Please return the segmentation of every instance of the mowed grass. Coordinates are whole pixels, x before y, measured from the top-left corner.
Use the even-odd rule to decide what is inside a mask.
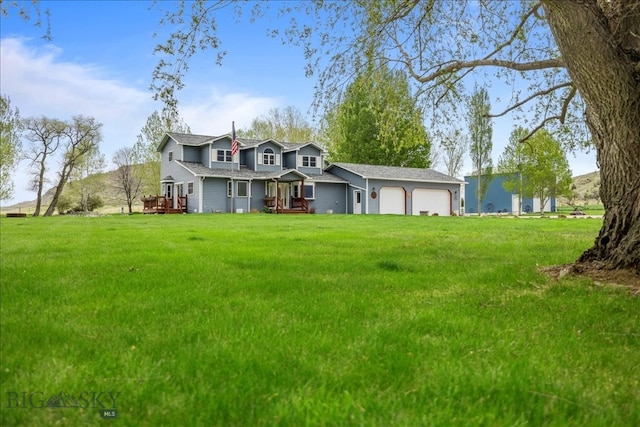
[[[316,426],[525,425],[640,426],[640,300],[625,289],[600,285],[585,279],[567,278],[553,284],[537,267],[571,262],[591,245],[602,223],[596,219],[532,219],[309,215],[222,215],[1,218],[1,256],[0,333],[1,425],[18,425],[235,426]],[[83,408],[33,408],[60,391],[76,398]],[[98,408],[116,406],[117,420],[102,420]],[[119,393],[114,405],[107,392]]]

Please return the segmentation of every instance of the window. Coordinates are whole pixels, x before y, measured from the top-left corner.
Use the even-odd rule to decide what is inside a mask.
[[[173,161],[173,151],[169,151],[168,154],[168,158],[169,162]]]
[[[188,182],[188,186],[187,193],[189,194],[193,194],[194,190],[194,183],[192,182]]]
[[[305,199],[315,199],[315,185],[316,184],[313,183],[309,184],[305,184],[304,187],[304,195],[303,195]],[[294,184],[293,187],[293,193],[292,197],[296,198],[301,197],[300,194],[300,184]]]
[[[248,197],[248,182],[246,181],[238,181],[237,184],[237,196],[240,197]]]
[[[313,167],[313,168],[317,167],[317,157],[315,156],[302,156],[302,166],[305,167]]]
[[[249,182],[247,181],[237,181],[236,188],[236,192],[235,196],[238,197],[249,197]],[[232,181],[227,181],[227,197],[231,197],[232,195]]]
[[[266,148],[263,153],[263,164],[268,165],[275,165],[276,163],[275,154],[272,148]]]
[[[232,157],[231,150],[217,149],[215,149],[216,153],[216,161],[221,162],[232,162]]]
[[[305,199],[315,199],[315,184],[305,184],[304,187],[304,195]]]

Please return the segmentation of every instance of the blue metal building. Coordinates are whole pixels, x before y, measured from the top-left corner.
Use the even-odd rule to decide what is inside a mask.
[[[482,199],[481,208],[483,213],[512,213],[514,214],[536,212],[540,212],[540,202],[539,198],[524,197],[519,207],[519,196],[517,192],[510,193],[503,187],[503,183],[513,175],[505,174],[497,174],[489,176],[481,176],[481,181],[489,178],[490,182],[486,194]],[[465,176],[465,213],[478,213],[477,190],[478,181],[476,176]],[[553,196],[545,205],[545,212],[556,212],[556,200]]]

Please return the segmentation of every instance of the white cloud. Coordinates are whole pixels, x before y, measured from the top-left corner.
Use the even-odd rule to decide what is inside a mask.
[[[26,40],[10,38],[1,40],[1,68],[0,72],[2,91],[10,95],[13,103],[19,107],[23,116],[34,115],[44,115],[65,119],[73,115],[80,114],[96,117],[100,121],[106,124],[115,121],[127,121],[151,107],[150,94],[144,90],[129,86],[125,83],[103,77],[107,72],[95,64],[76,64],[59,60],[62,50],[51,45],[38,49],[28,47]]]
[[[0,42],[0,93],[10,96],[12,105],[19,108],[22,117],[44,116],[66,120],[77,114],[95,117],[103,126],[103,139],[101,150],[108,160],[118,148],[134,145],[140,131],[153,111],[162,107],[152,100],[147,82],[127,82],[109,78],[109,67],[99,64],[88,64],[69,62],[62,59],[63,50],[53,45],[35,48],[30,46],[30,40],[15,38],[3,38]],[[248,93],[223,93],[212,84],[203,85],[193,82],[181,95],[180,112],[182,117],[194,133],[209,134],[221,134],[230,132],[231,122],[235,120],[237,128],[248,126],[253,118],[264,114],[279,103],[277,98],[253,97]],[[16,192],[14,199],[2,203],[8,205],[21,201],[35,199],[35,193],[27,190],[27,164],[21,164],[14,180]],[[116,69],[116,74],[127,74]]]
[[[252,120],[267,113],[272,108],[280,106],[279,98],[261,97],[254,97],[246,93],[221,93],[216,87],[210,87],[205,97],[190,100],[188,104],[181,104],[180,109],[181,116],[190,127],[192,132],[196,134],[219,135],[231,132],[231,124],[234,120],[236,129],[250,126]]]

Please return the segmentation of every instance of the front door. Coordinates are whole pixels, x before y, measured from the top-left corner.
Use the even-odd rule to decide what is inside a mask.
[[[361,196],[362,192],[359,190],[354,190],[353,193],[353,213],[356,214],[361,214],[362,212],[362,205]]]
[[[280,199],[282,199],[284,209],[289,209],[290,189],[290,184],[288,183],[279,183],[278,186],[278,194]]]

